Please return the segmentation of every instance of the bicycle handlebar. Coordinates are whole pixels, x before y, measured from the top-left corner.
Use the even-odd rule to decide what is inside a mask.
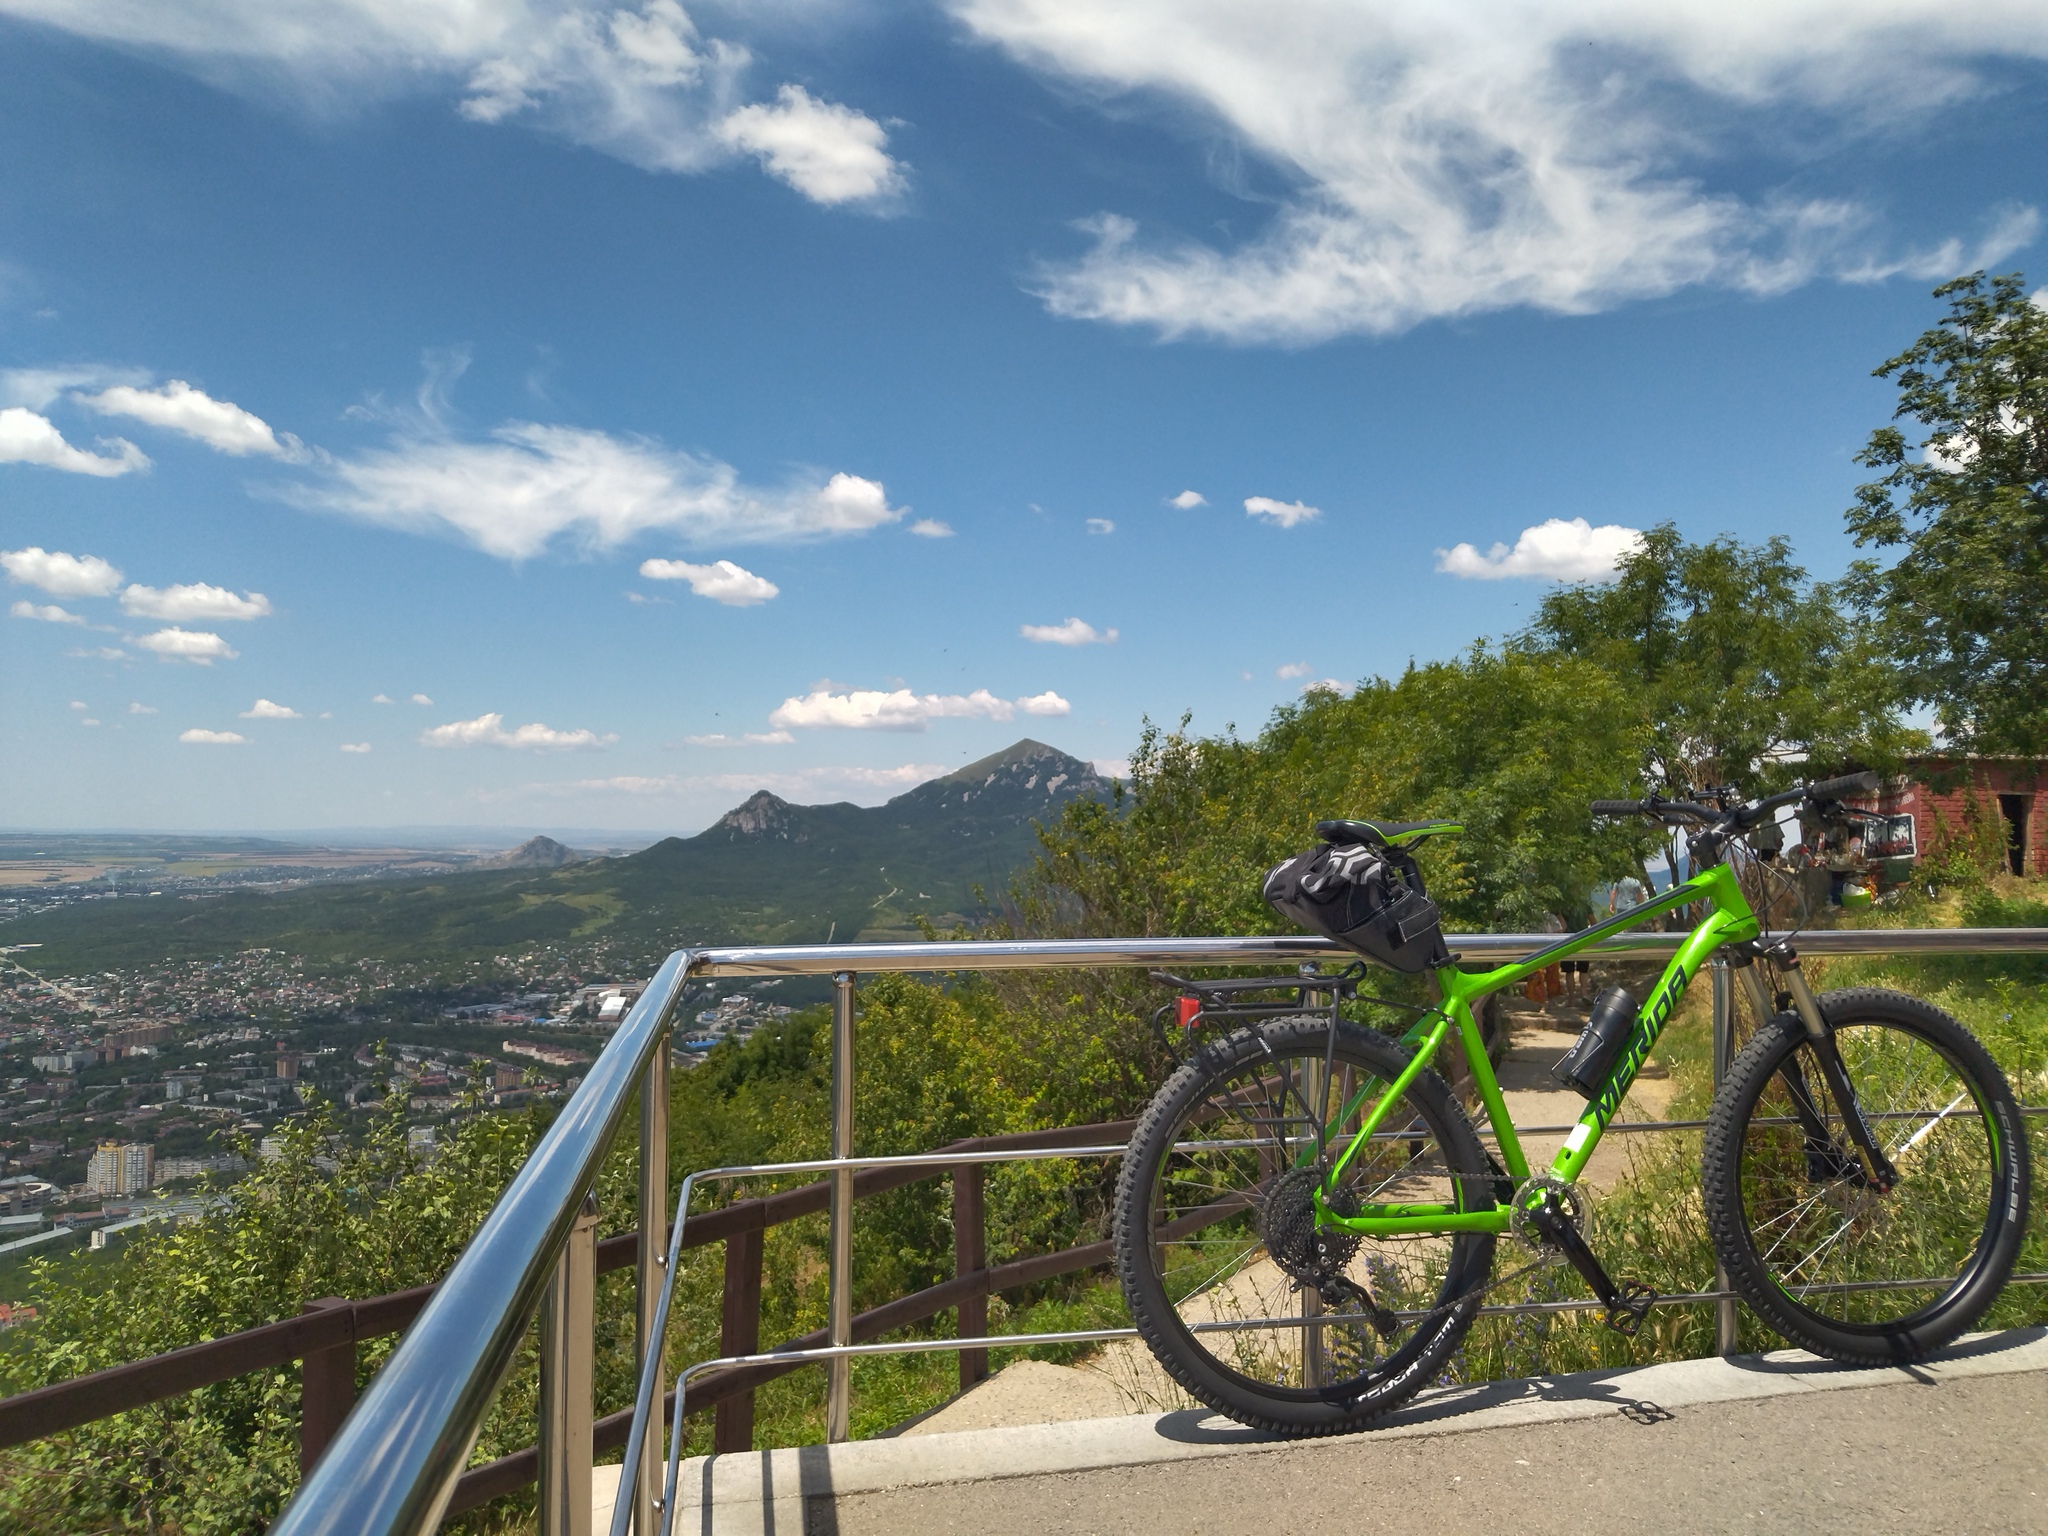
[[[1614,818],[1649,816],[1667,820],[1688,819],[1716,823],[1724,817],[1737,829],[1756,825],[1771,811],[1798,801],[1818,802],[1835,799],[1845,794],[1874,792],[1882,785],[1881,775],[1866,771],[1802,785],[1729,812],[1691,801],[1665,800],[1654,795],[1646,799],[1592,801],[1589,809],[1595,817]]]

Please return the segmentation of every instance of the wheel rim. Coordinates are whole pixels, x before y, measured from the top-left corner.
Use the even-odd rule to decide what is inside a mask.
[[[1851,1024],[1836,1026],[1836,1045],[1874,1139],[1899,1173],[1895,1187],[1881,1194],[1863,1177],[1838,1107],[1826,1090],[1812,1045],[1801,1039],[1767,1080],[1745,1127],[1740,1168],[1741,1198],[1750,1245],[1766,1276],[1791,1303],[1832,1328],[1882,1335],[1911,1327],[1969,1284],[1988,1255],[2003,1176],[1997,1133],[1965,1071],[1926,1038],[1893,1024]],[[1826,1135],[1825,1145],[1810,1136],[1799,1112],[1800,1087]]]
[[[1205,1093],[1176,1120],[1171,1147],[1153,1172],[1150,1214],[1153,1239],[1142,1258],[1170,1311],[1169,1325],[1216,1370],[1266,1395],[1317,1401],[1359,1392],[1381,1376],[1404,1369],[1428,1345],[1446,1316],[1416,1320],[1442,1302],[1460,1240],[1437,1237],[1349,1242],[1347,1234],[1323,1230],[1342,1258],[1327,1271],[1342,1276],[1400,1318],[1395,1330],[1384,1338],[1372,1324],[1362,1298],[1345,1293],[1325,1302],[1314,1286],[1298,1287],[1270,1249],[1265,1229],[1275,1218],[1276,1183],[1291,1170],[1313,1167],[1322,1148],[1335,1158],[1385,1087],[1366,1066],[1338,1058],[1326,1073],[1321,1041],[1253,1059],[1208,1081]],[[1453,1202],[1460,1181],[1428,1120],[1406,1096],[1394,1104],[1381,1132],[1351,1161],[1326,1199],[1339,1208],[1370,1201]]]

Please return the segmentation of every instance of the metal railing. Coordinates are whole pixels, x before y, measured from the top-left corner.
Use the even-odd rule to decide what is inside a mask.
[[[853,1158],[854,1005],[857,974],[1075,968],[1237,966],[1351,958],[1334,944],[1307,937],[1020,941],[717,948],[671,954],[272,1528],[288,1534],[431,1532],[448,1508],[488,1406],[537,1310],[542,1312],[541,1531],[585,1536],[590,1524],[592,1256],[586,1207],[601,1161],[637,1097],[641,1110],[640,1227],[636,1255],[639,1387],[612,1531],[666,1532],[674,1501],[665,1494],[681,1449],[684,1386],[713,1368],[777,1371],[820,1360],[829,1367],[828,1436],[847,1435],[850,1360],[858,1355],[1129,1337],[1129,1329],[856,1344],[851,1282],[851,1238],[856,1170],[948,1169],[1033,1156],[1109,1155],[1122,1148],[954,1149],[903,1159]],[[661,1339],[694,1186],[730,1170],[704,1170],[684,1180],[671,1233],[666,1200],[668,1043],[689,982],[697,977],[832,975],[832,1158],[747,1170],[830,1174],[829,1317],[826,1343],[691,1364],[677,1382],[674,1435],[665,1457],[646,1456],[664,1396]],[[1956,930],[1858,930],[1800,934],[1798,946],[1807,956],[2048,953],[2048,928]],[[1554,934],[1449,936],[1448,941],[1468,961],[1511,961],[1554,940]],[[1674,952],[1683,934],[1632,933],[1614,937],[1583,954],[1653,958]],[[1732,1042],[1732,987],[1715,971],[1715,1053],[1718,1067]],[[1684,1300],[1722,1302],[1722,1344],[1732,1344],[1733,1307],[1724,1279]]]

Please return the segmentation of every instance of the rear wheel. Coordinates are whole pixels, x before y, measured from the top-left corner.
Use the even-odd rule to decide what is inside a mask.
[[[1353,1025],[1339,1025],[1333,1047],[1326,1018],[1305,1017],[1247,1030],[1207,1047],[1176,1072],[1152,1102],[1136,1131],[1120,1175],[1113,1233],[1120,1279],[1137,1328],[1161,1366],[1184,1390],[1215,1409],[1269,1432],[1303,1437],[1355,1429],[1386,1413],[1441,1373],[1480,1305],[1495,1246],[1490,1232],[1365,1238],[1318,1220],[1312,1204],[1324,1152],[1333,1161],[1410,1057],[1404,1046]],[[1333,1211],[1398,1201],[1491,1210],[1495,1177],[1470,1122],[1441,1078],[1428,1071],[1418,1076],[1324,1198]]]
[[[2007,1080],[1980,1044],[1954,1019],[1921,999],[1863,988],[1818,999],[1866,1124],[1897,1179],[1885,1190],[1864,1169],[1817,1050],[1795,1013],[1771,1018],[1736,1059],[1716,1098],[1703,1143],[1703,1195],[1710,1232],[1732,1282],[1755,1311],[1790,1341],[1836,1360],[1874,1365],[1916,1360],[1954,1340],[1989,1309],[2012,1271],[2024,1232],[2029,1196],[2029,1153],[2019,1110]]]

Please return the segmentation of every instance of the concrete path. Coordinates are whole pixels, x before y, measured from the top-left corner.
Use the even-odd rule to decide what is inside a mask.
[[[1676,1531],[2048,1531],[2048,1328],[1977,1337],[1912,1370],[1845,1370],[1796,1351],[1428,1392],[1377,1430],[1332,1440],[1276,1443],[1218,1416],[1193,1411],[900,1438],[686,1461],[677,1530],[709,1536],[859,1536],[887,1532],[974,1532],[979,1536],[1388,1530],[1415,1536],[1464,1531],[1599,1532],[1659,1528]]]

